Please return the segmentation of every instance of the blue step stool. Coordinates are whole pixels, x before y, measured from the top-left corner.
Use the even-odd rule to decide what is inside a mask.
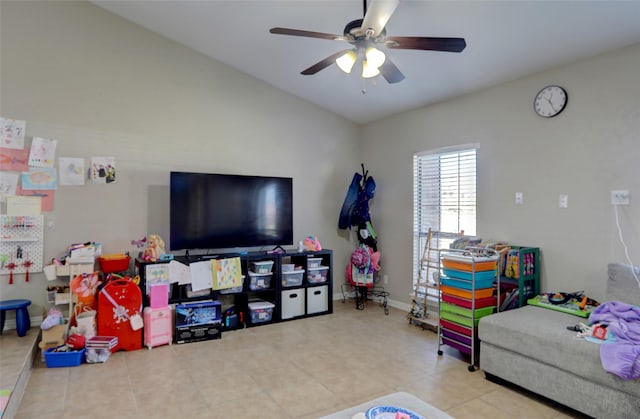
[[[17,299],[11,300],[0,301],[0,336],[4,329],[6,311],[11,310],[16,310],[16,327],[18,336],[22,337],[26,335],[28,329],[31,327],[29,314],[27,308],[31,304],[31,300],[21,299]]]

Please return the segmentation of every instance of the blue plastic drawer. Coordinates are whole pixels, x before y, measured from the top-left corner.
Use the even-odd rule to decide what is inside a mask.
[[[472,282],[468,280],[464,280],[455,278],[444,277],[444,275],[441,279],[442,284],[446,286],[454,287],[467,290],[472,290]],[[475,289],[483,289],[492,288],[493,284],[493,277],[489,279],[478,280],[476,277],[475,284]]]
[[[492,280],[495,276],[495,270],[487,271],[480,271],[475,273],[458,270],[453,269],[443,268],[444,274],[449,277],[454,278],[470,280],[474,277],[476,281],[481,280]]]

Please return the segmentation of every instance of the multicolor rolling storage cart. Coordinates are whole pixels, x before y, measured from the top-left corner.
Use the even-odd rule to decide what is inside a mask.
[[[440,291],[439,314],[440,320],[438,330],[439,337],[438,348],[438,355],[442,355],[441,345],[448,345],[470,356],[469,371],[474,371],[479,359],[479,342],[477,336],[477,327],[481,317],[494,313],[498,304],[495,290],[498,288],[495,283],[498,257],[497,253],[491,249],[477,248],[479,249],[468,248],[460,251],[452,250],[441,255],[442,269],[443,273],[440,277]]]

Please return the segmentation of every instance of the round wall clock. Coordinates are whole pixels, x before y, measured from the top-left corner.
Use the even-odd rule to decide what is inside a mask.
[[[550,85],[545,87],[536,94],[534,102],[534,109],[539,116],[549,118],[557,115],[564,110],[568,101],[568,96],[566,92],[562,87],[555,85]]]

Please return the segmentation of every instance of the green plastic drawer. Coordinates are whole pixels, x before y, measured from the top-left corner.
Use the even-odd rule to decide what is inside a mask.
[[[441,312],[447,312],[471,318],[475,313],[475,318],[478,319],[493,313],[495,309],[495,306],[491,306],[482,308],[479,308],[474,311],[470,309],[460,306],[448,303],[441,301],[440,306]]]
[[[472,327],[472,322],[470,317],[461,316],[450,312],[441,311],[440,315],[441,319],[447,320],[467,327]],[[475,317],[474,322],[474,327],[478,325],[480,319]]]

